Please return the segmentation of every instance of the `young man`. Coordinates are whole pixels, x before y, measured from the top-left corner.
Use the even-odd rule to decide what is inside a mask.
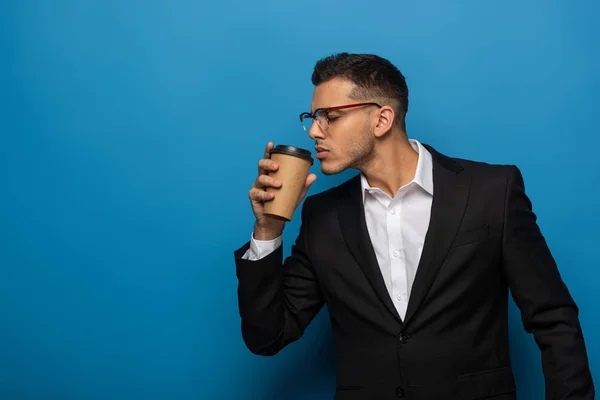
[[[249,195],[256,220],[251,240],[235,252],[242,333],[247,347],[256,354],[273,355],[300,336],[325,302],[328,306],[334,336],[337,370],[337,388],[334,399],[515,399],[515,385],[509,357],[507,308],[509,288],[520,310],[526,331],[533,334],[541,352],[548,399],[594,399],[594,390],[576,305],[560,276],[554,260],[539,229],[518,167],[494,165],[447,157],[429,146],[407,138],[404,121],[408,106],[408,90],[403,75],[388,61],[376,56],[343,53],[320,60],[314,68],[312,112],[301,114],[301,121],[313,140],[323,174],[335,174],[353,167],[361,174],[336,187],[306,198],[302,208],[300,232],[289,256],[283,261],[281,236],[285,223],[263,216],[263,203],[273,198],[264,189],[281,185],[266,174],[278,167],[268,156],[273,144],[269,142]],[[302,198],[317,176],[308,176]]]

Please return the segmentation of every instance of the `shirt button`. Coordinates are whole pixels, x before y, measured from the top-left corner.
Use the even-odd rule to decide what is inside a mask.
[[[395,209],[391,209],[390,212],[392,215],[395,215],[396,213]]]
[[[398,386],[400,387],[397,387],[396,392],[397,397],[401,398],[405,396],[405,392],[403,387],[402,386]]]
[[[406,334],[402,333],[401,332],[398,336],[398,340],[403,344],[406,344],[408,341],[408,336]]]
[[[400,251],[396,250],[393,252],[393,256],[397,258],[398,256],[399,258],[399,252]]]

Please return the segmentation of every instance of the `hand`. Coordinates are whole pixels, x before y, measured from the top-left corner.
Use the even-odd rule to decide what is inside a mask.
[[[265,148],[264,158],[258,162],[258,176],[249,192],[249,196],[253,212],[255,216],[256,220],[254,228],[254,238],[258,240],[270,240],[274,239],[282,234],[285,223],[286,222],[264,215],[264,203],[273,199],[275,194],[266,192],[268,187],[279,188],[282,183],[269,176],[269,172],[278,170],[279,166],[276,162],[270,159],[270,153],[274,146],[270,141]],[[304,198],[309,188],[316,179],[316,174],[309,174],[296,206],[297,207]]]

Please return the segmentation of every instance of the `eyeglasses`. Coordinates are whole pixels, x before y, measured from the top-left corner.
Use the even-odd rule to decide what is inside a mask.
[[[316,109],[313,113],[305,112],[301,113],[299,117],[302,125],[305,131],[309,132],[314,119],[322,131],[326,133],[329,127],[330,120],[335,120],[340,117],[332,118],[330,119],[329,112],[337,110],[352,108],[371,105],[381,107],[379,104],[372,102],[368,102],[364,103],[361,103]]]

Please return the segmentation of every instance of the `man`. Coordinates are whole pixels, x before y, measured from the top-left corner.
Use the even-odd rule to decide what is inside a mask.
[[[300,231],[289,257],[283,263],[282,242],[283,222],[263,215],[263,203],[274,198],[264,189],[281,185],[267,174],[279,167],[268,157],[273,143],[269,143],[259,166],[259,175],[248,194],[256,220],[251,240],[235,252],[239,302],[244,342],[253,353],[271,356],[298,338],[326,302],[333,329],[337,369],[336,400],[367,399],[515,399],[515,384],[509,356],[507,307],[509,288],[521,312],[525,330],[533,334],[541,352],[547,399],[594,399],[594,390],[576,305],[566,287],[536,222],[520,171],[514,166],[494,165],[447,157],[429,146],[407,138],[405,118],[408,107],[408,90],[403,75],[388,61],[376,56],[343,53],[322,59],[316,64],[312,77],[314,88],[311,113],[302,113],[301,120],[313,140],[323,174],[330,175],[355,167],[361,174],[336,187],[306,198],[306,192],[317,176],[310,174],[305,183]]]

